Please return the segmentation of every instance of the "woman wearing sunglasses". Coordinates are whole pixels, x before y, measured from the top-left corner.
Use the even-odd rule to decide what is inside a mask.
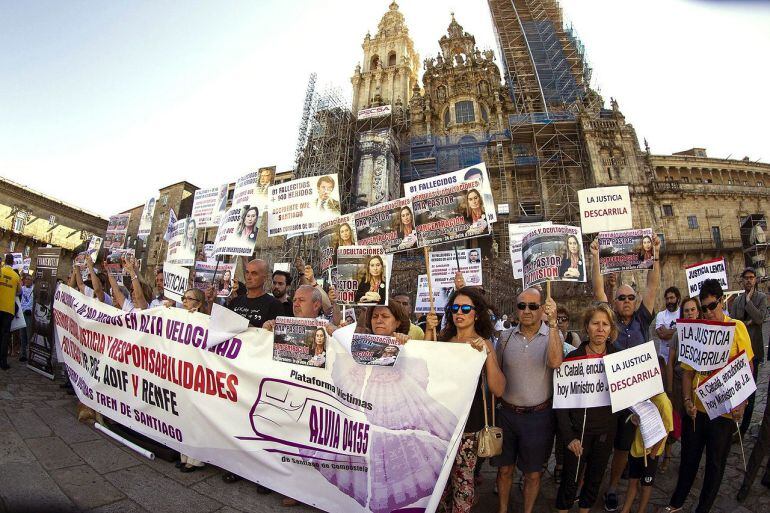
[[[182,299],[183,308],[192,313],[198,312],[203,308],[205,300],[203,291],[196,288],[190,288],[183,294]],[[204,463],[202,461],[196,460],[184,454],[180,454],[180,460],[176,465],[182,473],[187,473],[192,472],[204,467]]]
[[[728,414],[710,420],[703,405],[694,390],[714,371],[696,373],[690,366],[682,363],[683,376],[682,381],[684,406],[686,413],[683,418],[682,427],[683,434],[680,469],[677,484],[668,506],[661,511],[668,513],[673,513],[681,510],[695,480],[704,449],[706,454],[705,470],[697,507],[693,511],[700,513],[709,512],[718,495],[731,445],[733,432],[741,419],[746,405],[746,400]],[[729,353],[730,360],[744,350],[751,366],[753,354],[750,338],[743,322],[727,317],[724,313],[725,295],[718,280],[710,279],[703,282],[699,294],[702,318],[708,321],[735,322],[735,333]]]
[[[563,473],[556,499],[556,508],[561,512],[567,512],[573,505],[577,489],[578,461],[579,457],[581,469],[585,470],[584,480],[579,499],[579,513],[588,513],[596,502],[607,464],[613,449],[613,441],[617,424],[617,415],[613,414],[610,405],[592,408],[555,409],[561,439],[565,444]],[[589,307],[583,314],[583,326],[589,340],[568,354],[568,358],[579,357],[592,357],[599,358],[617,351],[611,344],[618,332],[613,312],[606,303],[600,303]]]
[[[476,288],[464,287],[453,292],[448,300],[446,325],[438,337],[439,341],[453,343],[466,343],[480,351],[486,350],[487,356],[482,372],[486,374],[487,385],[494,396],[500,397],[505,389],[506,379],[499,367],[494,349],[489,339],[494,335],[494,326],[489,315],[489,308],[484,298]],[[480,378],[465,427],[462,439],[438,510],[454,513],[469,512],[474,502],[474,469],[477,458],[477,432],[484,428],[484,412]],[[429,314],[427,323],[429,333],[439,325],[436,314]]]

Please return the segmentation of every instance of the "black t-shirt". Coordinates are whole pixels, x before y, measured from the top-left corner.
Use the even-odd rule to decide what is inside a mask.
[[[277,317],[283,315],[284,310],[282,304],[270,294],[265,294],[256,298],[249,298],[245,296],[239,296],[233,299],[229,305],[229,309],[242,316],[248,319],[251,327],[262,327],[263,323],[269,320],[273,320]]]
[[[283,312],[281,315],[288,317],[294,317],[293,310],[293,302],[290,300],[285,302],[281,302],[282,308],[283,308]]]

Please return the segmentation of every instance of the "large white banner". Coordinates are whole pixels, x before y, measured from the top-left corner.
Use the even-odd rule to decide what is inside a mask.
[[[742,351],[721,370],[713,374],[697,387],[696,392],[708,414],[710,419],[729,413],[756,391],[756,384],[745,351]]]
[[[325,511],[343,512],[435,511],[454,459],[485,356],[467,345],[411,341],[400,348],[398,359],[393,367],[357,364],[349,352],[354,325],[339,330],[328,340],[325,369],[273,361],[273,334],[253,327],[210,349],[209,316],[173,308],[160,308],[126,313],[88,298],[66,286],[60,286],[55,296],[55,325],[65,368],[81,402],[136,431],[196,459],[210,463]]]
[[[640,345],[604,356],[604,360],[610,392],[613,413],[624,409],[660,393],[664,392],[661,374],[654,343],[650,341]]]
[[[553,409],[590,408],[611,405],[609,387],[604,362],[601,355],[592,355],[590,356],[577,357],[564,360],[560,367],[555,370],[553,377]]]
[[[526,234],[536,228],[553,225],[551,221],[534,223],[510,223],[508,226],[509,240],[510,240],[509,249],[514,278],[519,279],[523,279],[522,244],[522,240]]]
[[[269,187],[268,218],[268,236],[317,232],[320,224],[340,216],[341,210],[338,177],[336,173],[321,176],[298,179]]]
[[[454,278],[459,266],[459,270],[463,275],[466,285],[471,286],[481,286],[483,281],[482,274],[481,259],[482,253],[481,248],[473,248],[444,251],[433,251],[429,253],[431,276],[434,288],[438,287],[441,288],[454,287]]]
[[[678,361],[688,365],[698,372],[710,371],[722,368],[729,359],[730,351],[735,333],[735,322],[725,322],[691,319],[678,319],[676,326],[678,338]]]
[[[703,282],[709,279],[716,279],[719,281],[723,291],[728,291],[728,286],[725,262],[723,258],[718,258],[694,264],[685,268],[689,294],[690,297],[697,297],[700,291]]]
[[[605,231],[625,230],[633,227],[630,195],[628,185],[578,190],[578,196],[581,213],[581,222],[582,232],[587,234]]]

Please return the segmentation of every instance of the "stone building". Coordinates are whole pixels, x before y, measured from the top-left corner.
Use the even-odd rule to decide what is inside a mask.
[[[0,177],[0,253],[11,252],[18,252],[31,259],[33,269],[37,249],[49,245],[62,248],[65,262],[74,258],[72,250],[90,238],[92,234],[100,235],[105,232],[108,220],[102,217],[66,203],[6,179]]]

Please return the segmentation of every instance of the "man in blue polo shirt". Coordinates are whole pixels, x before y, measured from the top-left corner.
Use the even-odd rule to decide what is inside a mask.
[[[657,236],[653,235],[654,260],[652,269],[647,273],[647,282],[641,302],[637,303],[637,294],[631,286],[622,283],[615,291],[613,304],[618,330],[618,338],[613,344],[617,350],[623,350],[640,345],[648,341],[649,328],[652,321],[655,301],[660,285],[661,276],[659,258],[660,241]],[[609,486],[605,495],[605,511],[615,511],[618,507],[616,489],[628,460],[628,455],[635,435],[635,426],[630,422],[626,422],[627,415],[618,415],[618,426],[614,444],[615,450],[613,456]],[[591,243],[591,250],[593,258],[592,267],[592,282],[595,300],[609,303],[604,286],[604,279],[600,272],[598,238]]]

